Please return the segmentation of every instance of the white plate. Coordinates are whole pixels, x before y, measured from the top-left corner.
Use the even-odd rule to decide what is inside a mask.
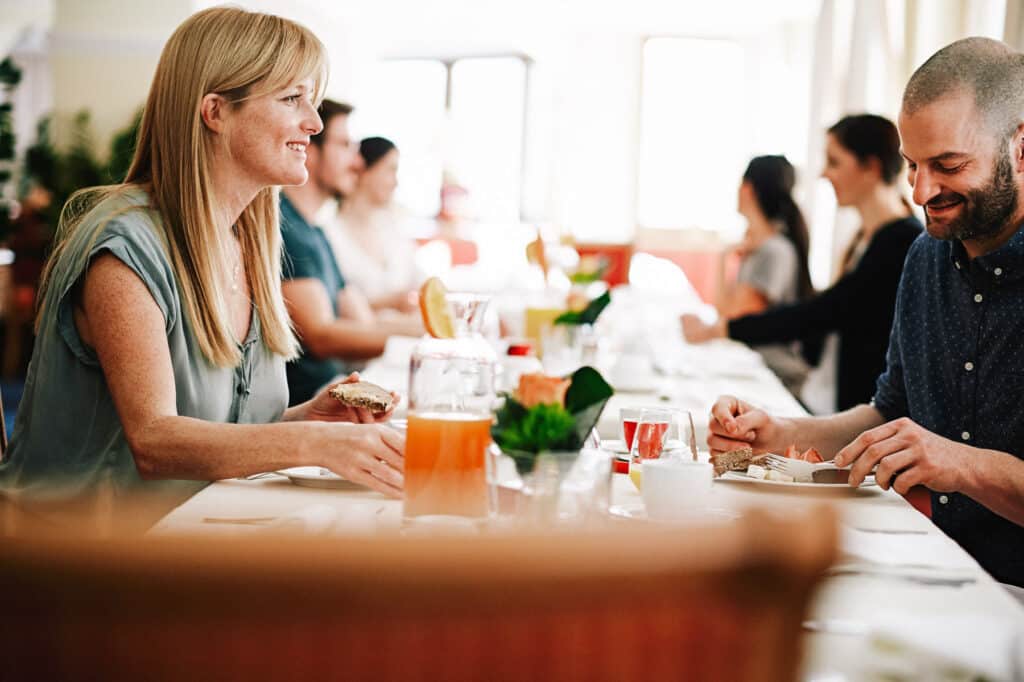
[[[671,520],[659,520],[649,519],[643,502],[613,505],[609,507],[609,514],[616,518],[634,521],[673,525],[685,524],[694,525],[700,525],[730,523],[739,518],[739,513],[728,510],[715,508],[709,509],[696,509],[689,512],[683,518]]]
[[[600,443],[600,449],[618,454],[630,455],[630,450],[626,446],[625,441],[621,439],[602,439]],[[664,451],[683,450],[685,445],[679,439],[668,439],[666,443]]]
[[[326,488],[350,488],[357,485],[324,468],[313,466],[299,466],[275,472],[290,479],[293,484],[307,487]]]
[[[827,484],[823,483],[803,482],[794,481],[794,482],[760,479],[749,476],[744,472],[729,471],[716,480],[723,481],[729,481],[795,488],[814,489],[842,489],[851,490],[853,489],[848,483],[831,483]],[[868,475],[859,487],[866,487],[877,486],[874,476]]]

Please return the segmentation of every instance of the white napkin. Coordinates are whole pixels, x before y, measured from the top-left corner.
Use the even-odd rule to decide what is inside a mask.
[[[841,537],[841,547],[843,554],[858,560],[891,567],[954,569],[977,570],[977,564],[964,552],[940,535],[893,535],[867,532],[844,526]]]

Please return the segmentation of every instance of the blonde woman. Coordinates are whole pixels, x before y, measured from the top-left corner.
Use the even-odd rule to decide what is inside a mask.
[[[298,465],[322,465],[347,478],[396,497],[402,492],[402,435],[382,424],[344,422],[385,420],[387,416],[346,410],[322,391],[310,401],[287,409],[286,363],[297,351],[281,295],[277,186],[306,182],[305,147],[322,126],[316,111],[326,77],[325,48],[308,29],[279,17],[231,8],[215,8],[194,14],[175,31],[163,51],[145,107],[136,154],[124,185],[89,189],[68,203],[40,292],[38,335],[8,458],[0,466],[0,490],[29,508],[75,513],[102,506],[144,527],[212,481]]]

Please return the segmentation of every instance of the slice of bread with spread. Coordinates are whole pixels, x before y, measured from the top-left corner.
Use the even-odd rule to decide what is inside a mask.
[[[382,413],[391,409],[394,403],[394,397],[390,392],[379,386],[369,382],[361,382],[337,384],[330,389],[330,395],[345,405],[368,409],[375,413]]]

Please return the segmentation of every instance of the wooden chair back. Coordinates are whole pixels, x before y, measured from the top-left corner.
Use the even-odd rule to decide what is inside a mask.
[[[799,667],[802,619],[815,586],[836,553],[836,523],[827,509],[814,524],[789,522],[762,516],[745,518],[727,528],[547,536],[318,538],[298,539],[263,535],[246,539],[168,537],[110,541],[7,537],[0,559],[4,604],[0,628],[0,660],[13,679],[196,680],[564,680],[792,680]]]

